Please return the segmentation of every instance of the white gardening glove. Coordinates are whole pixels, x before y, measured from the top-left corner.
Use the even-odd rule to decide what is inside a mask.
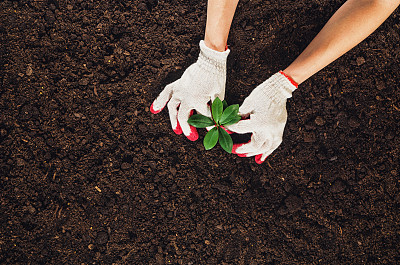
[[[251,140],[247,143],[234,145],[232,152],[242,156],[255,156],[256,163],[261,164],[281,143],[285,125],[287,120],[286,100],[291,97],[293,91],[297,88],[297,84],[284,73],[280,71],[255,88],[239,108],[239,114],[243,117],[250,118],[242,120],[235,124],[227,127],[230,131],[241,134],[248,133],[252,133]]]
[[[168,102],[168,107],[171,124],[175,133],[180,134],[183,132],[188,139],[194,141],[198,139],[197,129],[189,125],[187,121],[192,114],[194,110],[205,116],[211,117],[211,112],[208,103],[218,97],[222,100],[224,99],[226,78],[226,65],[227,57],[230,51],[229,49],[223,52],[219,52],[207,47],[203,41],[200,41],[200,53],[197,61],[186,69],[181,78],[174,82],[166,86],[153,103],[150,108],[151,112],[155,114],[161,111]]]

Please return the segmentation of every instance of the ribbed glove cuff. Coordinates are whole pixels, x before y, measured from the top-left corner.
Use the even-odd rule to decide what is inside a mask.
[[[265,96],[266,97],[270,98],[274,101],[280,103],[286,101],[287,98],[291,98],[292,94],[293,91],[297,89],[297,84],[281,71],[270,77],[270,78],[260,85],[262,92]]]
[[[206,46],[203,40],[201,40],[199,45],[200,47],[200,53],[198,58],[197,63],[201,68],[209,72],[212,72],[219,75],[225,75],[226,73],[226,66],[227,56],[229,55],[230,51],[229,49],[223,52],[219,52],[212,49]]]

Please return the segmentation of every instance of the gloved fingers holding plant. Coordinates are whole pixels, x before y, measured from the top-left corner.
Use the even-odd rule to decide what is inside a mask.
[[[252,127],[251,122],[247,125],[242,126],[244,122],[247,121],[251,121],[251,119],[256,119],[252,114],[250,120],[245,120],[239,121],[238,125],[242,127],[242,130],[236,128],[237,125],[228,126],[229,130],[231,130],[237,133],[240,131],[243,133],[252,133],[251,140],[247,143],[235,144],[233,147],[232,152],[242,157],[248,157],[255,156],[255,161],[260,164],[281,144],[282,140],[282,136],[284,128],[284,123],[277,124],[271,123],[271,126],[260,127],[260,125],[256,125]],[[248,128],[243,129],[244,126]]]
[[[297,84],[282,72],[279,72],[254,89],[250,95],[245,99],[242,105],[239,109],[239,115],[249,119],[244,119],[233,125],[227,126],[227,129],[233,132],[241,134],[248,133],[252,133],[251,140],[247,143],[234,145],[232,151],[240,156],[245,156],[247,157],[254,156],[257,163],[262,163],[281,143],[285,125],[287,120],[286,100],[291,97],[293,91],[297,88]]]
[[[193,126],[199,128],[206,128],[209,130],[206,135],[203,142],[205,149],[208,150],[212,148],[219,142],[221,146],[226,152],[231,153],[233,147],[233,143],[232,139],[229,134],[225,129],[224,126],[228,126],[236,123],[242,118],[238,114],[239,106],[238,104],[229,106],[228,105],[225,100],[221,101],[218,97],[212,102],[211,110],[212,108],[212,117],[205,116],[201,114],[194,115],[189,118],[188,123]]]
[[[208,103],[218,97],[223,98],[225,93],[226,73],[226,62],[229,51],[219,52],[208,48],[202,40],[200,43],[200,53],[197,62],[188,67],[180,79],[166,86],[153,103],[150,108],[151,112],[155,114],[161,111],[167,105],[170,117],[171,125],[175,133],[179,134],[183,133],[191,141],[197,140],[198,136],[196,129],[188,124],[188,120],[195,110],[204,116],[211,117],[211,112]]]

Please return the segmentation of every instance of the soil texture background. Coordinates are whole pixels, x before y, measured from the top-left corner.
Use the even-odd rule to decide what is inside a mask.
[[[400,18],[398,10],[374,33],[355,48],[302,84],[287,103],[288,119],[282,145],[260,166],[252,159],[226,154],[220,147],[205,152],[202,142],[205,132],[200,130],[200,140],[192,143],[184,137],[175,135],[170,127],[167,111],[154,115],[149,112],[149,106],[165,85],[177,79],[188,66],[196,60],[206,21],[206,1],[160,0],[108,1],[76,0],[4,1],[0,3],[0,253],[0,264],[356,264],[400,264],[399,165],[400,139]],[[239,4],[230,33],[226,96],[230,104],[240,104],[256,86],[295,59],[344,1],[242,0]]]

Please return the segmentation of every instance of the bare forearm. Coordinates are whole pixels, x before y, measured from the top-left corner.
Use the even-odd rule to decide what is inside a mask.
[[[292,64],[283,71],[294,79],[299,84],[303,82],[311,76],[332,62],[351,49],[367,37],[380,26],[397,7],[400,3],[400,0],[348,0],[331,18],[320,32],[309,45]]]
[[[218,51],[224,51],[226,46],[230,28],[235,11],[239,0],[208,0],[207,13],[207,20],[205,34],[205,43],[208,47]]]

